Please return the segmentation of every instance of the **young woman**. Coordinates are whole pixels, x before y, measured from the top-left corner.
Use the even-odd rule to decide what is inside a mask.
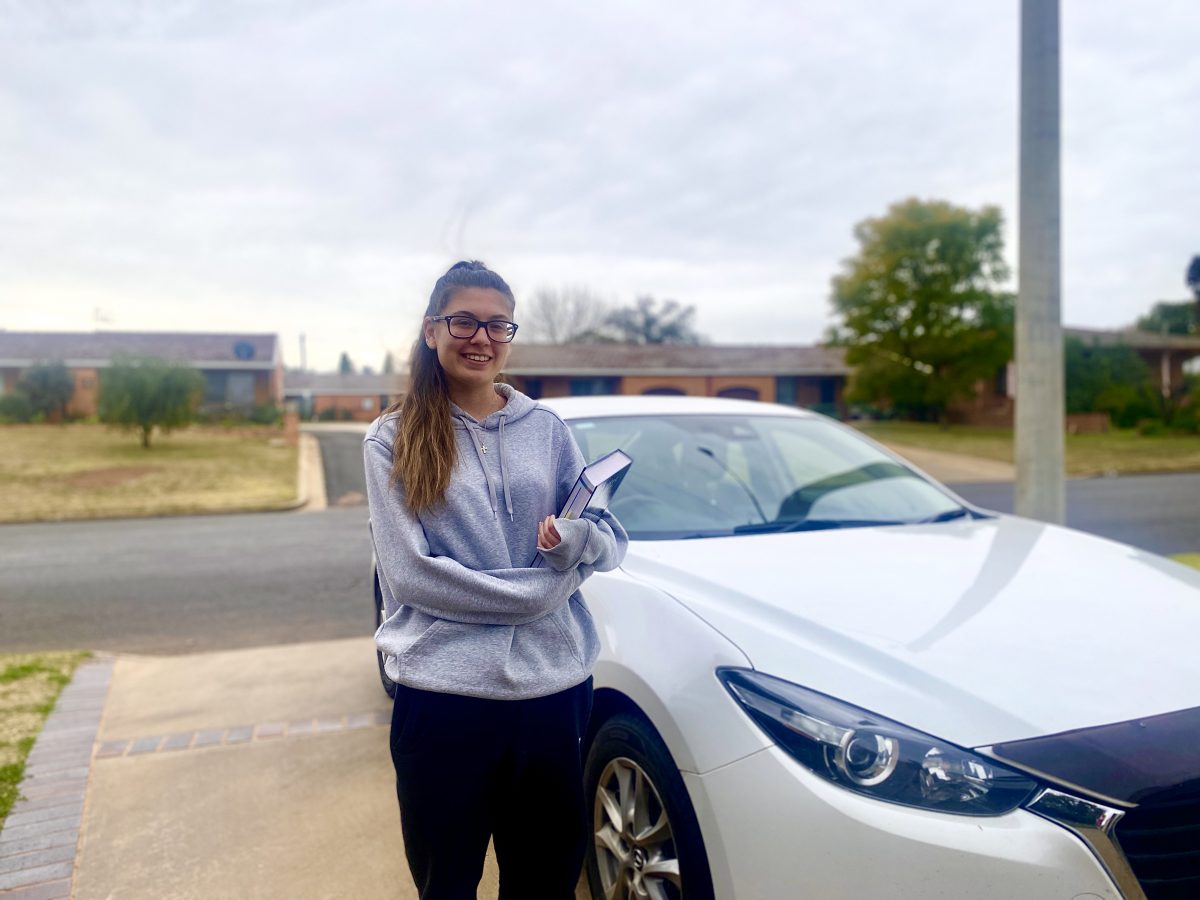
[[[387,615],[375,638],[387,657],[386,672],[397,685],[390,737],[407,859],[422,900],[474,900],[490,836],[500,865],[500,900],[568,900],[574,896],[587,836],[579,744],[591,709],[591,669],[598,652],[597,632],[577,588],[591,572],[616,568],[624,554],[628,538],[615,518],[554,519],[585,463],[568,429],[556,414],[507,385],[496,383],[516,331],[513,294],[504,280],[478,262],[458,262],[436,282],[412,353],[409,391],[401,404],[372,423],[363,446],[373,539]]]

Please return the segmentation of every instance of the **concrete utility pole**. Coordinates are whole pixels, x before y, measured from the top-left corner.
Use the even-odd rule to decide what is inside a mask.
[[[1021,0],[1020,152],[1018,293],[1015,336],[1016,352],[1015,446],[1017,476],[1015,506],[1017,514],[1061,525],[1065,520],[1064,451],[1065,414],[1060,261],[1060,99],[1059,0]]]

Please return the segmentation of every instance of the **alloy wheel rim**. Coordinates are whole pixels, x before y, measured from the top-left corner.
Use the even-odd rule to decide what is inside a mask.
[[[604,900],[677,900],[682,894],[679,864],[671,825],[656,787],[643,769],[630,759],[620,756],[610,761],[604,769],[598,782],[593,807],[593,823],[596,857]]]

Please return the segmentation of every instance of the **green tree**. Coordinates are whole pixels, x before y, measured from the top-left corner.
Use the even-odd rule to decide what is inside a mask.
[[[129,430],[140,431],[143,448],[149,449],[153,427],[157,427],[164,433],[190,425],[204,392],[205,383],[200,371],[186,365],[173,363],[159,358],[121,355],[114,358],[112,365],[100,376],[99,417],[103,422]]]
[[[1065,389],[1066,412],[1070,413],[1106,412],[1117,427],[1133,428],[1140,420],[1158,418],[1161,413],[1161,401],[1154,388],[1152,373],[1146,363],[1134,349],[1126,345],[1110,346],[1092,346],[1077,338],[1067,338],[1064,347]]]
[[[616,308],[608,314],[598,335],[584,337],[594,337],[602,340],[636,344],[672,344],[695,345],[702,343],[704,338],[696,332],[694,325],[695,307],[691,305],[685,306],[674,300],[656,301],[652,296],[639,296],[632,306]]]
[[[1197,303],[1192,301],[1159,302],[1154,305],[1150,313],[1139,318],[1136,323],[1136,328],[1141,331],[1159,333],[1189,335],[1200,331],[1200,325],[1197,321]]]
[[[843,262],[842,270],[832,281],[832,302],[837,321],[830,331],[830,342],[846,347],[846,361],[855,368],[846,399],[889,406],[904,416],[944,421],[947,407],[954,399],[969,397],[978,381],[990,378],[1012,358],[1014,303],[1012,295],[999,289],[1009,274],[1003,259],[1002,214],[996,206],[968,209],[945,202],[910,199],[893,204],[884,216],[862,220],[853,231],[859,245],[857,254]]]
[[[348,353],[343,351],[340,356],[338,366],[338,370],[340,374],[346,375],[355,373],[355,367]]]
[[[37,363],[24,371],[17,385],[17,390],[27,396],[34,417],[41,414],[52,420],[63,420],[66,416],[66,408],[74,391],[74,381],[63,362]]]

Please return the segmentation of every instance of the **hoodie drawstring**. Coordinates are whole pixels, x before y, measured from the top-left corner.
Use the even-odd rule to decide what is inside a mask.
[[[497,517],[496,506],[497,502],[496,491],[496,483],[492,479],[492,473],[488,472],[484,459],[484,449],[479,442],[479,435],[464,415],[459,415],[458,419],[470,435],[470,443],[474,444],[476,460],[479,460],[479,466],[484,472],[484,477],[487,481],[487,491],[492,503],[492,519]],[[504,456],[504,415],[500,419],[500,428],[498,437],[500,460],[500,490],[504,491],[504,508],[508,513],[510,522],[516,521],[512,513],[512,497],[509,491],[509,468]]]
[[[482,448],[478,436],[466,417],[460,414],[459,418],[470,437],[476,452],[477,459],[484,474],[489,490],[489,496],[493,517],[497,518],[497,497],[495,484],[484,461]]]
[[[506,462],[504,436],[504,427],[506,416],[501,415],[499,419],[498,436],[500,468],[501,470],[501,482],[507,511],[510,517],[510,521],[515,521],[513,511],[512,503],[509,490]]]

